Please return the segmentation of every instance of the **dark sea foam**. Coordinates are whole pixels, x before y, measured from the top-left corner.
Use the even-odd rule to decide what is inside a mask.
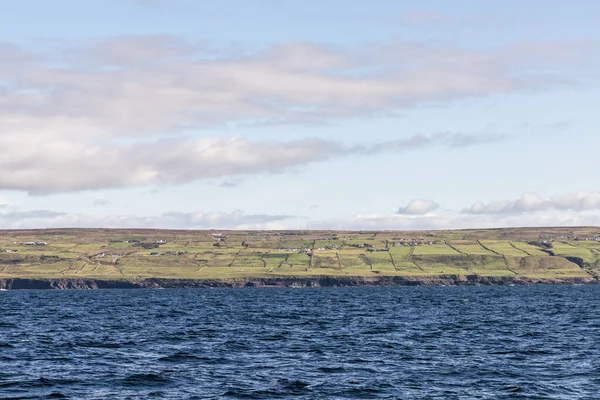
[[[76,398],[95,399],[157,398],[174,399],[228,398],[260,399],[281,398],[321,399],[325,398],[354,399],[600,399],[600,286],[540,286],[532,287],[493,287],[254,289],[51,291],[26,291],[0,292],[0,399]]]

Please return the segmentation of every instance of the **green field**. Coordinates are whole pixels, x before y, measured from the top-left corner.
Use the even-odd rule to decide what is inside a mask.
[[[600,274],[600,228],[524,228],[514,229],[408,232],[386,231],[376,232],[324,231],[218,231],[128,230],[82,229],[23,230],[0,231],[0,279],[21,278],[80,278],[126,280],[148,278],[193,279],[199,280],[293,276],[304,277],[313,276],[410,276],[427,277],[445,275],[471,275],[495,277],[560,278],[583,278],[596,279]]]

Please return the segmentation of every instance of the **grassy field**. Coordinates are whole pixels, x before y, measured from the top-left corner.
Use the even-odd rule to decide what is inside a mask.
[[[226,279],[256,277],[299,276],[417,276],[462,275],[526,277],[531,278],[597,278],[600,271],[600,228],[525,228],[515,229],[409,232],[390,231],[372,232],[328,231],[208,231],[71,229],[0,231],[0,279],[15,278],[83,278],[124,280],[148,278],[197,279]]]

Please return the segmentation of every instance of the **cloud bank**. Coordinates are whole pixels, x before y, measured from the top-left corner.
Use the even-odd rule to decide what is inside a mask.
[[[68,213],[44,210],[18,211],[0,208],[0,229],[83,228],[139,228],[162,229],[227,229],[250,230],[310,229],[365,230],[440,230],[517,227],[586,226],[600,226],[600,216],[572,212],[548,214],[506,215],[460,215],[454,214],[424,215],[374,214],[358,214],[328,219],[312,220],[308,222],[304,219],[289,215],[247,214],[242,211],[224,212],[169,212],[147,216]]]
[[[207,42],[188,42],[169,35],[106,38],[80,47],[59,49],[54,56],[28,53],[11,44],[0,47],[0,72],[6,84],[0,99],[12,113],[7,115],[42,119],[30,121],[40,127],[58,117],[78,123],[82,131],[100,131],[111,134],[133,136],[147,133],[215,125],[233,121],[301,123],[340,117],[356,117],[411,107],[425,103],[541,87],[565,82],[548,75],[528,74],[529,70],[567,62],[587,50],[582,44],[533,44],[528,47],[514,45],[493,50],[473,50],[456,47],[441,48],[422,43],[395,42],[389,45],[348,49],[309,43],[284,43],[260,50],[216,48]],[[549,60],[549,51],[554,58]]]
[[[582,192],[557,196],[541,196],[537,194],[525,194],[519,198],[514,200],[496,201],[488,203],[476,202],[470,208],[462,211],[467,214],[478,215],[501,215],[527,213],[550,210],[573,211],[579,211],[596,210],[600,209],[600,192]]]
[[[110,215],[99,213],[88,214],[63,212],[48,210],[20,210],[9,204],[0,205],[0,229],[53,228],[85,227],[96,228],[212,229],[329,229],[352,230],[436,230],[515,227],[588,226],[600,225],[600,215],[585,211],[600,209],[600,193],[589,192],[551,197],[525,195],[518,201],[509,202],[502,207],[488,206],[485,210],[477,207],[477,213],[464,211],[439,210],[439,205],[433,200],[415,199],[399,209],[395,214],[359,214],[323,219],[308,218],[304,216],[280,214],[247,214],[240,210],[228,212],[164,212],[151,216],[128,215]]]
[[[26,51],[10,43],[0,44],[0,111],[0,131],[11,131],[16,125],[29,132],[51,131],[62,136],[69,134],[79,137],[90,135],[136,136],[212,126],[238,121],[257,123],[311,123],[346,117],[372,116],[434,102],[455,100],[492,94],[544,88],[576,81],[572,76],[557,75],[556,68],[585,63],[591,51],[597,51],[597,45],[589,42],[546,42],[510,45],[486,50],[398,41],[384,45],[347,48],[313,43],[282,43],[265,48],[217,47],[209,41],[190,42],[171,35],[107,37],[78,46],[59,44],[51,51]]]
[[[288,124],[316,124],[338,119],[386,115],[417,106],[492,94],[541,89],[577,81],[552,69],[576,64],[582,70],[597,45],[587,42],[514,44],[486,50],[397,41],[385,45],[345,47],[311,43],[283,43],[261,48],[246,48],[239,46],[217,46],[209,41],[187,41],[171,35],[107,37],[75,45],[56,41],[53,49],[26,50],[10,43],[0,43],[0,188],[41,194],[110,188],[126,188],[147,185],[173,185],[208,178],[278,172],[297,166],[343,156],[401,152],[433,146],[462,147],[505,140],[506,135],[483,135],[446,132],[411,137],[363,146],[312,138],[292,141],[233,137],[197,138],[198,129],[233,125]]]
[[[112,188],[127,188],[148,185],[174,185],[204,179],[263,173],[278,173],[294,167],[351,155],[367,156],[387,152],[405,152],[437,146],[455,148],[495,142],[506,137],[495,135],[473,135],[444,132],[431,135],[415,135],[408,138],[369,145],[346,146],[334,141],[321,139],[307,139],[292,141],[253,141],[241,137],[201,139],[163,139],[125,144],[117,143],[98,143],[65,139],[53,141],[41,136],[29,137],[27,141],[15,136],[0,136],[0,148],[9,149],[0,153],[0,189],[20,190],[39,195],[55,193]]]
[[[465,229],[477,229],[519,227],[543,227],[566,226],[595,226],[600,225],[600,216],[594,215],[581,215],[574,213],[566,214],[511,216],[484,216],[458,215],[414,216],[393,214],[389,215],[381,214],[358,214],[351,216],[320,221],[311,222],[307,228],[314,229],[359,230],[442,230]]]
[[[414,199],[410,202],[404,207],[400,207],[397,214],[414,215],[423,215],[435,210],[439,208],[439,205],[435,201],[424,199]]]
[[[0,210],[0,229],[29,229],[52,228],[75,228],[79,227],[98,228],[143,228],[166,229],[277,229],[282,227],[281,222],[294,217],[285,215],[247,214],[240,210],[229,212],[168,212],[153,216],[118,215],[86,214],[59,212],[44,210],[21,211],[9,210]]]

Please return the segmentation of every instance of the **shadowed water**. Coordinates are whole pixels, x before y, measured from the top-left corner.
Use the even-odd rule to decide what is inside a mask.
[[[0,398],[78,398],[95,399],[116,398],[155,398],[178,399],[222,398],[267,399],[273,398],[503,399],[598,399],[600,391],[600,286],[539,286],[535,287],[497,287],[250,289],[54,291],[17,291],[0,293]]]

